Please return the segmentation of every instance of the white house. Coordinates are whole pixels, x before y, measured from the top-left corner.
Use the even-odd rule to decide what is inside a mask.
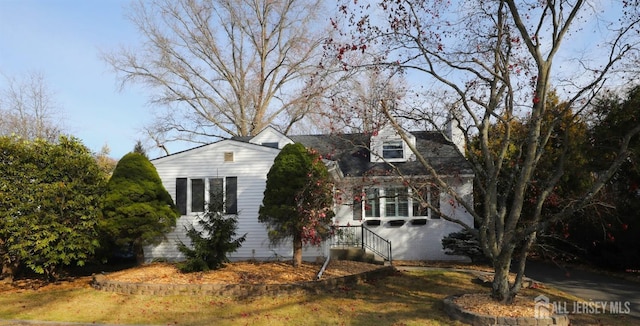
[[[374,135],[357,134],[285,136],[271,126],[253,137],[240,137],[224,140],[152,160],[165,187],[173,198],[181,213],[177,226],[161,244],[145,247],[145,261],[161,259],[173,261],[184,258],[175,246],[178,239],[186,243],[185,227],[194,224],[197,217],[203,213],[210,191],[216,191],[225,195],[226,212],[238,214],[238,235],[247,234],[246,240],[238,251],[230,255],[233,260],[292,258],[292,245],[270,247],[265,226],[258,221],[258,209],[261,204],[268,171],[281,148],[290,143],[298,142],[321,153],[336,183],[335,224],[342,226],[360,227],[390,242],[394,260],[448,260],[461,258],[444,254],[440,240],[449,233],[461,230],[460,226],[441,218],[434,208],[473,226],[473,219],[462,206],[436,187],[406,143],[392,128],[384,128]],[[460,144],[453,144],[440,133],[423,131],[406,133],[410,143],[431,162],[440,176],[471,204],[473,175],[469,164],[459,152]],[[321,248],[307,247],[303,255],[306,260],[315,260],[326,255],[330,244],[326,242]]]

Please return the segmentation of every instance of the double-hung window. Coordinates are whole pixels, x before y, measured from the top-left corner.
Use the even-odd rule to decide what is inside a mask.
[[[436,187],[429,187],[418,190],[406,187],[389,187],[379,188],[374,187],[364,189],[363,198],[359,201],[354,201],[353,219],[358,220],[362,219],[362,213],[361,204],[364,208],[364,218],[399,217],[419,217],[436,219],[441,217],[435,212],[438,211],[440,206],[440,199],[439,192]]]
[[[440,215],[435,211],[439,211],[440,207],[440,196],[439,192],[436,187],[429,187],[425,189],[414,190],[412,193],[412,216],[419,217],[427,217],[433,219],[439,219]]]
[[[205,212],[207,204],[211,204],[212,209],[220,210],[227,214],[237,214],[237,177],[215,178],[176,178],[176,205],[181,215],[185,215],[189,212],[194,213],[198,213]]]
[[[380,193],[378,188],[369,188],[365,190],[366,195],[365,208],[365,217],[380,217]]]
[[[405,217],[409,216],[409,210],[408,189],[405,187],[396,187],[392,188],[384,188],[385,208],[385,217]]]

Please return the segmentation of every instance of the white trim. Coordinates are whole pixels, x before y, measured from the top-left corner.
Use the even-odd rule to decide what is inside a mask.
[[[251,149],[259,152],[270,153],[278,153],[280,149],[273,148],[251,143],[230,139],[226,139],[228,140],[223,140],[184,151],[151,160],[152,164],[164,163],[168,162],[190,155],[196,155],[201,152],[203,152],[215,150],[216,147],[221,147],[225,145],[230,144],[237,147]],[[236,159],[234,153],[234,162]]]

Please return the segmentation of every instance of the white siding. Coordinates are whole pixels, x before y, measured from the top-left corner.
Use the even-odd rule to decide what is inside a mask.
[[[259,144],[269,143],[273,142],[278,143],[278,148],[282,149],[285,145],[293,143],[293,141],[283,134],[278,131],[273,127],[269,126],[263,130],[258,134],[250,140],[250,143],[256,144],[261,145]]]
[[[415,160],[415,154],[410,149],[408,145],[402,139],[399,132],[389,125],[385,125],[378,133],[378,134],[371,137],[370,144],[371,153],[370,158],[371,162],[403,162]],[[393,140],[402,141],[403,147],[403,158],[383,159],[383,146],[384,142]],[[414,147],[416,144],[416,140],[414,135],[405,132],[405,135]]]
[[[152,160],[160,176],[165,187],[175,200],[176,178],[237,177],[238,219],[238,235],[248,234],[246,240],[238,251],[229,256],[235,260],[247,260],[290,259],[292,255],[291,243],[275,248],[270,247],[265,226],[258,221],[258,209],[261,204],[266,184],[267,173],[280,150],[254,144],[230,140],[225,140],[219,142],[158,159]],[[460,225],[441,219],[429,219],[425,225],[411,225],[408,218],[406,223],[399,227],[391,227],[383,222],[380,226],[369,228],[392,242],[393,260],[442,260],[463,259],[463,257],[445,255],[440,240],[450,233],[461,229]],[[180,217],[174,230],[158,245],[145,247],[145,260],[150,261],[160,259],[174,261],[184,258],[175,245],[178,240],[188,243],[183,227],[195,224],[196,215],[189,213]],[[443,195],[440,199],[441,210],[451,216],[460,219],[473,227],[473,220],[469,213],[460,205],[451,206],[449,198]],[[341,225],[358,225],[362,222],[353,219],[350,198],[344,198],[344,204],[336,203],[336,224]],[[453,181],[457,190],[467,202],[472,203],[472,177],[461,177]],[[305,260],[314,260],[328,253],[328,247],[308,247],[303,254]],[[233,152],[234,162],[224,162],[224,152]],[[266,133],[262,136],[270,135],[274,137],[278,133]]]
[[[404,225],[397,227],[388,225],[386,221],[404,219],[397,217],[390,218],[382,217],[380,226],[368,226],[368,228],[380,236],[390,241],[392,245],[392,255],[394,260],[466,260],[466,257],[446,255],[442,247],[441,239],[451,233],[459,231],[463,228],[457,224],[442,219],[428,219],[425,225],[414,225],[410,223],[411,218],[406,218]],[[462,206],[454,203],[448,195],[442,194],[440,200],[440,206],[442,213],[465,222],[468,226],[473,226],[473,218]],[[345,205],[339,205],[336,209],[336,225],[360,225],[363,221],[353,220],[353,208],[349,203]],[[455,186],[456,190],[467,202],[472,203],[472,178],[467,178],[461,181],[457,181]]]
[[[151,161],[156,168],[165,187],[175,201],[176,195],[176,178],[237,177],[238,219],[238,235],[247,234],[246,240],[238,251],[229,257],[237,260],[251,259],[274,259],[284,257],[289,259],[292,255],[292,245],[286,245],[276,248],[270,248],[265,226],[258,221],[258,211],[261,204],[266,184],[267,173],[280,150],[231,140],[226,140]],[[178,240],[188,243],[185,234],[184,227],[195,224],[196,215],[188,212],[185,216],[180,217],[173,232],[169,233],[159,245],[145,247],[145,261],[151,261],[159,259],[172,261],[179,260],[184,258],[175,245]],[[323,252],[319,249],[313,248],[305,252],[306,258],[313,260]],[[224,152],[234,152],[234,162],[224,162]]]

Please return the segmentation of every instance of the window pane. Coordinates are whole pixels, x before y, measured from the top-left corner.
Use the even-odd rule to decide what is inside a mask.
[[[409,216],[409,202],[406,201],[398,203],[398,215],[396,216]]]
[[[408,216],[408,188],[385,188],[385,216],[390,217],[404,217]]]
[[[388,142],[384,142],[383,145],[383,158],[387,159],[398,158],[403,158],[403,146],[402,141],[390,141]]]
[[[366,190],[367,200],[365,204],[365,217],[380,217],[380,204],[379,189],[375,188],[371,188]]]
[[[363,203],[365,200],[362,196],[362,190],[358,188],[354,188],[353,191],[353,220],[362,220],[362,209]]]
[[[191,212],[203,212],[204,210],[205,196],[204,198],[205,190],[205,185],[203,179],[191,179],[191,193],[192,197],[191,206]]]
[[[392,217],[396,216],[396,206],[395,202],[389,202],[391,201],[387,198],[386,204],[385,207],[385,216],[388,217]]]
[[[406,188],[400,188],[399,191],[399,216],[403,216],[405,217],[409,216],[409,208],[408,210],[409,204],[409,197],[408,188],[404,187]]]
[[[430,189],[429,197],[429,201],[432,206],[438,210],[440,209],[440,192],[438,188],[434,186],[433,185]],[[431,209],[430,216],[433,219],[438,219],[441,217],[440,216],[436,211],[432,210]]]
[[[397,195],[395,189],[396,188],[385,188],[384,190],[385,206],[385,216],[388,217],[392,217],[396,216],[397,212],[397,204],[396,199],[397,201]]]
[[[221,212],[223,208],[223,202],[224,198],[223,193],[223,178],[214,178],[209,180],[209,185],[210,189],[209,190],[210,194],[209,198],[210,204],[210,210],[217,212]]]
[[[237,208],[237,177],[226,177],[226,194],[225,209],[227,214],[237,214],[238,209]]]
[[[178,210],[181,215],[187,215],[187,190],[188,185],[187,178],[176,178],[176,206]]]
[[[428,189],[419,189],[414,191],[412,199],[413,199],[413,216],[421,216],[428,217],[428,208],[427,204],[428,200]]]

